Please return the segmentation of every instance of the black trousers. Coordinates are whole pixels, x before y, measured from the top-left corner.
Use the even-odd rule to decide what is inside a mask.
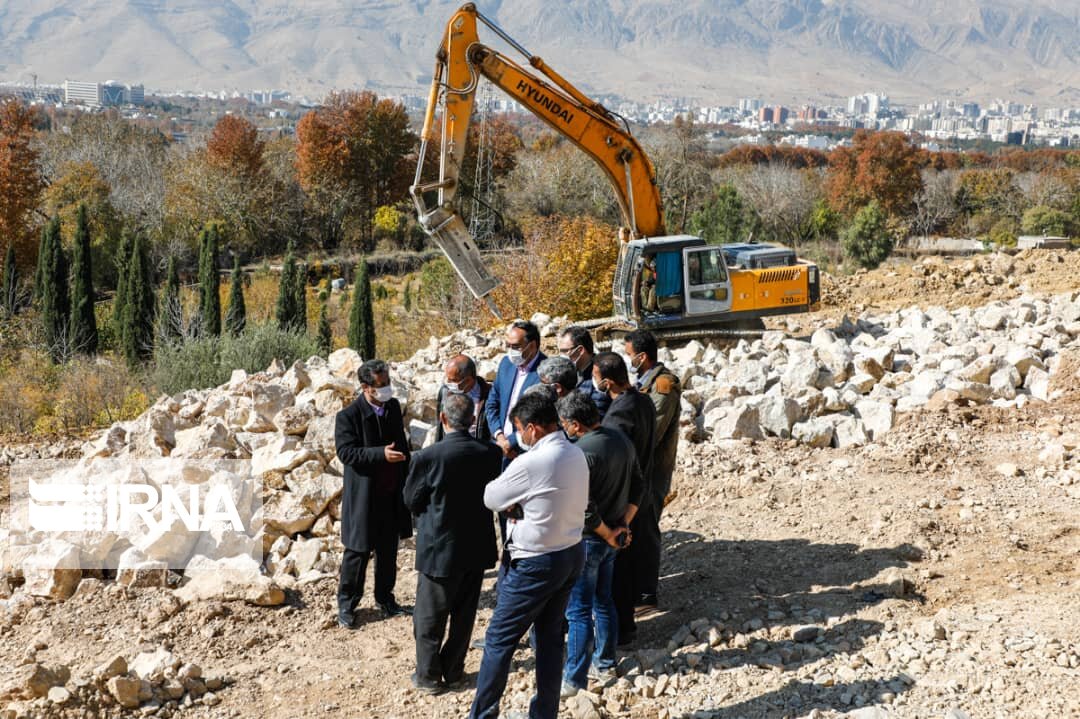
[[[637,545],[634,566],[634,591],[636,603],[645,595],[653,598],[657,597],[661,555],[661,538],[660,521],[666,491],[660,496],[651,491],[651,496],[640,509],[632,523],[633,544]]]
[[[474,626],[484,573],[481,569],[458,573],[449,577],[434,577],[419,572],[413,618],[417,674],[421,680],[455,682],[463,677],[465,660]],[[449,620],[449,634],[445,633]]]
[[[397,570],[398,535],[393,510],[372,512],[372,536],[369,543],[375,551],[362,552],[345,548],[341,564],[337,599],[339,615],[352,616],[362,597],[368,565],[373,553],[375,557],[375,572],[374,595],[376,602],[386,603],[394,599]]]

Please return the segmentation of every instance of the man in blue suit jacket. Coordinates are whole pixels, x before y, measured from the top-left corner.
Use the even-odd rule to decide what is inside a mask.
[[[540,350],[540,336],[538,328],[531,322],[519,320],[512,323],[506,330],[506,355],[501,361],[487,399],[485,408],[488,426],[494,440],[503,451],[505,464],[529,447],[520,445],[515,427],[509,419],[510,411],[527,388],[540,382],[536,368],[546,357]]]

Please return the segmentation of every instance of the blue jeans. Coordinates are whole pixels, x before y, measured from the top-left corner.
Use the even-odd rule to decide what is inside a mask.
[[[570,593],[584,565],[584,549],[580,543],[567,549],[538,556],[513,560],[501,566],[497,583],[496,606],[486,633],[484,652],[478,676],[475,698],[469,715],[470,719],[496,719],[499,715],[499,703],[505,689],[515,648],[529,627],[533,627],[537,690],[529,709],[530,719],[556,719],[560,693],[563,646],[562,621]]]
[[[569,626],[564,681],[580,689],[586,688],[590,661],[600,669],[609,669],[615,667],[617,621],[614,601],[612,595],[612,582],[616,552],[606,541],[594,536],[589,536],[584,540],[585,550],[585,562],[583,571],[572,589],[566,615]]]

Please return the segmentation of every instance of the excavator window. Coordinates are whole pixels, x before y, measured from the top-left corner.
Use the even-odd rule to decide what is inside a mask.
[[[681,264],[682,259],[680,251],[666,251],[645,257],[642,267],[642,279],[641,286],[643,311],[659,314],[677,314],[683,312],[683,276]]]

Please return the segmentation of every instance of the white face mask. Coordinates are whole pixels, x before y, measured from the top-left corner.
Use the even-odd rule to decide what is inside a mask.
[[[507,350],[507,356],[512,363],[516,366],[520,366],[525,363],[525,359],[521,350],[512,348]]]
[[[460,383],[446,382],[445,386],[448,392],[455,394],[463,394]]]
[[[393,398],[393,389],[390,385],[384,387],[376,388],[375,395],[376,400],[381,403],[385,403],[389,401]]]
[[[524,438],[523,432],[519,432],[517,436],[517,442],[520,448],[525,451],[529,451],[533,446],[533,445],[525,441]]]

